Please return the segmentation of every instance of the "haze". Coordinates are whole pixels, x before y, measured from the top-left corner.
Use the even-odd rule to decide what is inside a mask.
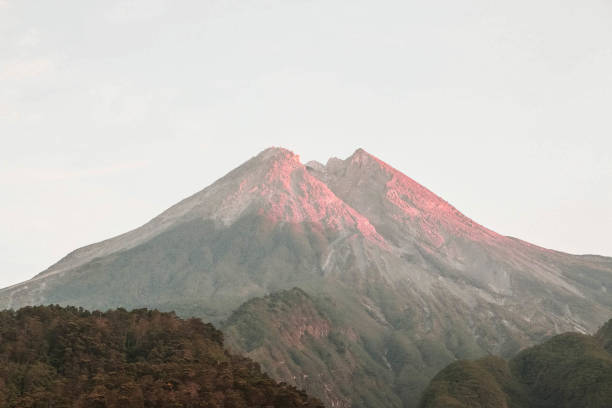
[[[283,146],[301,155],[303,162],[314,159],[324,162],[331,156],[347,157],[359,146],[385,160],[456,206],[460,211],[497,232],[567,252],[612,255],[609,233],[612,229],[612,3],[604,1],[423,2],[387,1],[180,1],[143,0],[98,2],[0,0],[0,287],[28,279],[74,249],[135,228],[183,198],[199,190],[268,146]]]

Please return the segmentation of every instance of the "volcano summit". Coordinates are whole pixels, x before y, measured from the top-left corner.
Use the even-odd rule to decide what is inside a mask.
[[[545,249],[492,231],[466,217],[447,202],[386,163],[360,149],[345,160],[331,158],[325,165],[313,161],[304,165],[294,153],[284,149],[270,147],[203,190],[173,206],[143,226],[119,236],[74,251],[32,279],[0,291],[0,309],[39,304],[75,305],[93,309],[148,307],[176,311],[182,316],[197,316],[221,325],[230,346],[260,362],[273,377],[300,386],[333,407],[414,407],[429,378],[451,361],[491,354],[510,356],[524,347],[566,330],[594,333],[612,314],[612,259],[598,256],[577,256]]]

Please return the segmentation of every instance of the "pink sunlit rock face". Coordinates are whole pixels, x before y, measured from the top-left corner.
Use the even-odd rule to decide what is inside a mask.
[[[315,172],[344,200],[355,205],[358,209],[382,222],[381,217],[390,218],[396,223],[410,228],[415,234],[417,239],[421,239],[437,249],[446,243],[445,236],[461,237],[475,241],[489,242],[502,239],[502,237],[466,217],[451,205],[424,187],[394,168],[359,148],[352,156],[345,160],[331,159],[327,166]],[[370,194],[373,190],[378,192],[377,196],[366,199],[365,195]]]

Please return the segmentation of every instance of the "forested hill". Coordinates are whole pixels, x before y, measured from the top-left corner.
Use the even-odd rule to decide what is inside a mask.
[[[612,408],[612,319],[593,336],[576,333],[567,333],[556,336],[540,345],[526,349],[507,362],[499,357],[489,357],[475,361],[459,361],[450,365],[439,373],[432,381],[423,396],[420,408]]]
[[[229,354],[223,347],[223,333],[197,319],[181,320],[172,313],[143,310],[128,312],[122,309],[103,313],[68,307],[51,306],[25,308],[18,311],[0,311],[0,407],[88,407],[211,407],[323,407],[320,403],[292,386],[277,383],[261,372],[259,365],[246,358]]]

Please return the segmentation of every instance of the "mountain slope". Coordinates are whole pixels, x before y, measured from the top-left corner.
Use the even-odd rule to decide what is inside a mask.
[[[496,357],[489,357],[475,361],[461,361],[452,364],[436,375],[424,394],[421,407],[426,408],[446,407],[519,408],[606,408],[612,406],[612,355],[607,347],[612,340],[610,329],[612,320],[593,337],[577,333],[567,333],[556,336],[540,345],[524,350],[508,362]]]
[[[297,288],[250,300],[237,309],[221,327],[227,337],[226,345],[232,350],[241,350],[246,356],[262,362],[262,368],[273,377],[282,379],[321,397],[328,406],[336,407],[349,406],[401,406],[401,400],[393,388],[394,376],[387,366],[388,362],[379,361],[375,351],[377,343],[384,342],[385,328],[361,308],[350,308],[351,312],[347,315],[347,305],[340,305],[332,298],[314,297]]]
[[[324,251],[333,243],[339,246],[348,242],[348,247],[342,249],[343,257],[356,252],[358,257],[386,245],[367,220],[339,199],[321,182],[309,174],[293,153],[282,149],[268,149],[200,192],[174,206],[140,228],[112,239],[77,250],[31,280],[0,292],[0,306],[17,308],[25,305],[53,303],[103,309],[107,307],[156,307],[200,316],[214,322],[226,316],[247,298],[295,285],[319,277]]]
[[[418,259],[426,269],[438,268],[453,281],[462,280],[481,290],[480,296],[507,299],[519,296],[524,310],[520,313],[532,320],[544,318],[528,312],[546,307],[539,302],[542,291],[554,291],[552,298],[575,299],[575,301],[556,304],[556,308],[565,308],[569,304],[570,310],[555,323],[565,325],[568,330],[593,331],[608,317],[606,309],[593,310],[581,301],[588,292],[607,308],[612,307],[612,299],[607,292],[612,264],[609,258],[579,257],[544,249],[491,231],[466,217],[445,201],[397,170],[360,149],[346,160],[331,159],[326,166],[313,173],[326,182],[335,194],[369,219],[379,233],[397,248],[402,256],[413,259],[411,269]],[[587,322],[594,311],[599,314],[598,324],[593,325]],[[590,275],[594,282],[585,282],[584,274]],[[526,299],[537,303],[524,304]]]
[[[436,372],[456,359],[475,358],[491,353],[508,356],[551,335],[566,331],[594,332],[612,313],[612,259],[595,256],[574,256],[541,248],[490,231],[466,217],[448,203],[392,167],[360,149],[346,160],[330,159],[326,165],[318,163],[301,164],[298,157],[285,149],[274,148],[265,150],[208,187],[171,208],[142,227],[115,238],[77,250],[31,280],[0,291],[0,307],[56,303],[98,309],[113,307],[154,307],[225,324],[230,345],[259,361],[278,379],[301,385],[331,405],[375,407],[414,406],[422,389]],[[304,298],[291,291],[282,295],[289,304],[295,302],[302,324],[316,328],[324,320],[330,323],[330,330],[302,344],[277,340],[293,337],[291,325],[268,326],[267,321],[282,322],[290,318],[286,309],[262,306],[274,300],[272,296],[241,307],[250,313],[231,315],[246,300],[297,287],[309,296]],[[254,343],[245,315],[259,318],[261,339]],[[274,353],[301,361],[281,369],[275,364]],[[340,333],[348,338],[344,354],[333,345]],[[386,390],[380,395],[362,390],[366,388]],[[374,378],[386,378],[380,387]]]
[[[90,313],[76,308],[52,307],[21,308],[18,312],[0,312],[0,359],[3,363],[0,369],[0,406],[25,408],[44,407],[184,407],[323,407],[320,403],[292,387],[276,383],[260,371],[257,364],[245,358],[229,354],[222,346],[223,335],[211,326],[196,319],[184,321],[171,314],[142,310],[127,312],[123,310]]]

